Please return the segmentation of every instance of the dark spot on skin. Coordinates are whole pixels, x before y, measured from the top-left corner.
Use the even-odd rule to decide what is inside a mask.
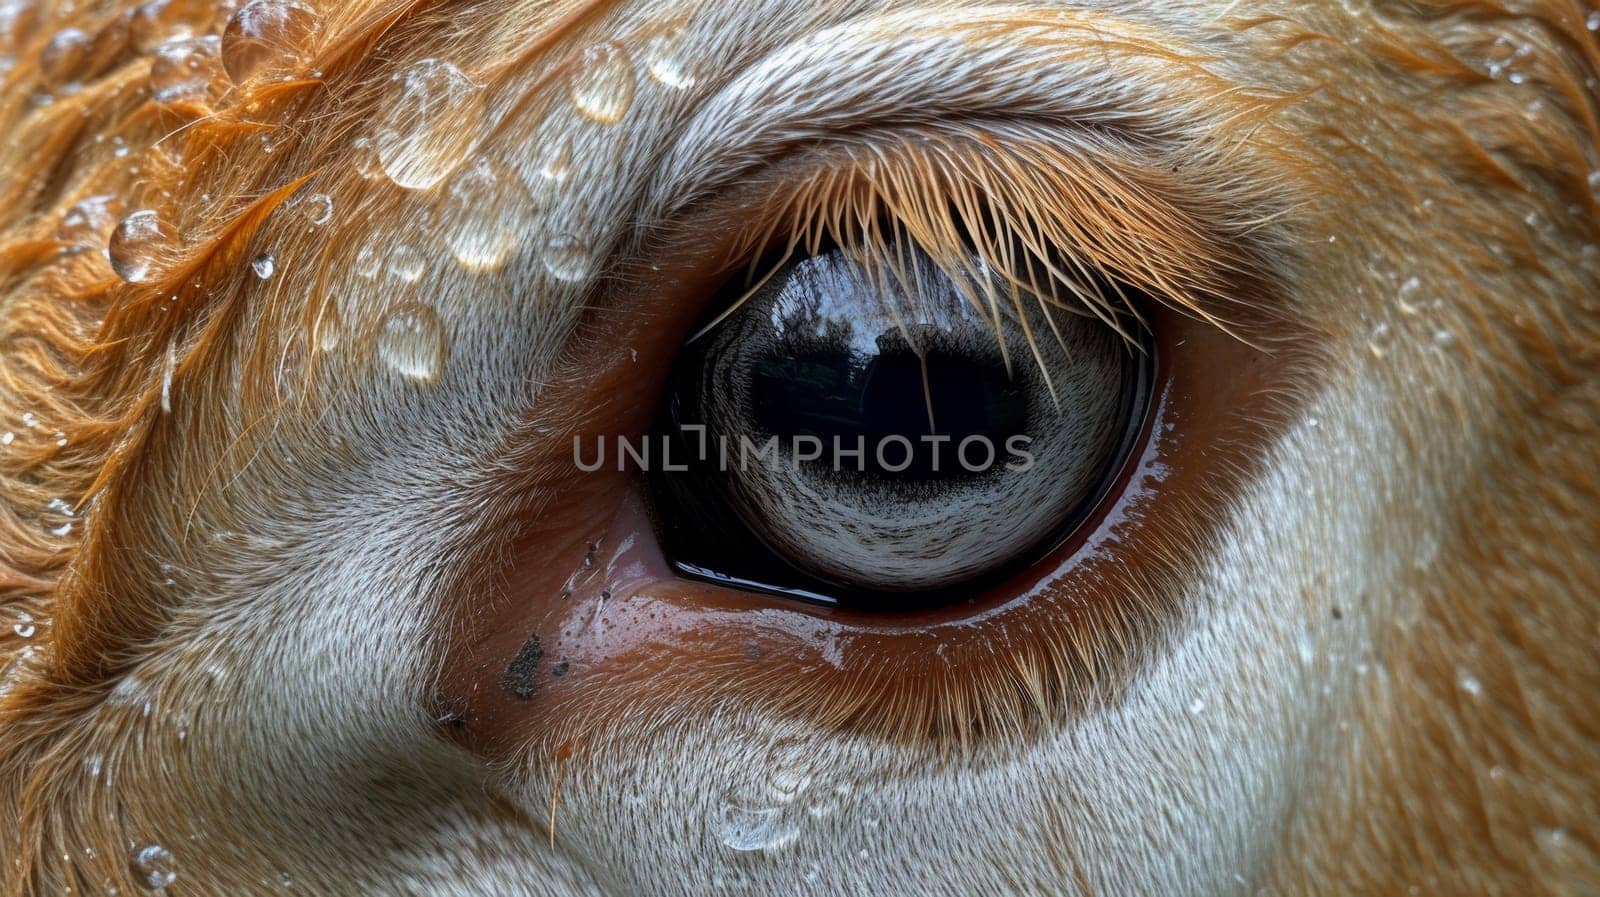
[[[1336,606],[1332,608],[1332,618],[1337,621],[1343,619],[1343,614],[1340,608]]]
[[[552,676],[560,677],[565,675],[569,669],[569,662],[565,659],[561,659],[552,665],[551,672]]]
[[[537,635],[532,635],[520,648],[507,667],[502,682],[507,691],[519,699],[526,700],[532,697],[536,689],[536,675],[538,666],[545,654],[540,640]]]

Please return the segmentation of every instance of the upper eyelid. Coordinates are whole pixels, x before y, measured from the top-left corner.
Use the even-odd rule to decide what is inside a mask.
[[[1201,54],[1164,44],[1124,23],[1086,12],[1020,12],[1007,19],[983,10],[964,15],[913,11],[854,21],[823,30],[774,51],[733,76],[696,109],[657,168],[643,206],[642,221],[661,221],[682,210],[689,201],[715,192],[765,162],[863,126],[914,125],[979,118],[1004,121],[1024,118],[1129,133],[1152,145],[1220,141],[1261,117],[1248,112],[1283,100],[1247,89],[1208,70]]]

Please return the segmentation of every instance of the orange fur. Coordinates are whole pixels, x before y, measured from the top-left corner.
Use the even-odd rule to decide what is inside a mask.
[[[1600,874],[1599,704],[1600,562],[1593,444],[1600,425],[1600,209],[1590,172],[1600,171],[1600,45],[1584,19],[1600,7],[1575,0],[1427,0],[1355,16],[1333,6],[1230,19],[1231,29],[1273,65],[1275,104],[1246,110],[1298,134],[1319,158],[1306,169],[1353,172],[1311,201],[1389,232],[1396,255],[1370,258],[1371,267],[1411,265],[1419,232],[1431,242],[1425,262],[1459,289],[1433,318],[1357,295],[1358,273],[1329,270],[1352,286],[1352,307],[1308,309],[1322,335],[1335,340],[1382,323],[1394,339],[1373,345],[1374,371],[1429,423],[1468,415],[1496,420],[1480,469],[1462,472],[1436,555],[1417,562],[1418,617],[1385,622],[1357,716],[1340,722],[1373,735],[1369,754],[1332,741],[1271,876],[1279,893],[1592,893]],[[108,695],[136,664],[173,648],[167,632],[177,614],[152,558],[125,556],[124,546],[178,540],[209,486],[245,465],[285,401],[273,370],[329,313],[327,296],[275,292],[252,304],[245,291],[254,240],[265,231],[310,266],[340,265],[369,232],[396,225],[414,206],[370,189],[354,169],[355,141],[394,69],[448,47],[479,61],[473,79],[527,90],[513,102],[535,104],[575,56],[570,38],[604,19],[613,2],[482,3],[446,10],[423,2],[366,0],[327,11],[318,42],[291,78],[224,88],[216,103],[157,104],[148,94],[149,50],[132,3],[85,4],[60,14],[32,5],[0,37],[0,54],[17,60],[0,82],[0,302],[0,433],[14,437],[0,448],[0,623],[27,612],[38,630],[27,639],[0,625],[0,818],[20,820],[14,835],[0,828],[1,894],[42,895],[126,878],[122,831],[102,822],[110,801],[82,763],[109,750],[136,753],[153,769],[163,748],[105,709]],[[1081,234],[1047,234],[1193,308],[1215,308],[1218,267],[1256,263],[1208,234],[1180,234],[1173,218],[1135,221],[1158,247],[1095,247]],[[109,229],[60,237],[76,204],[106,194],[121,211],[157,207],[185,236],[152,283],[123,283],[97,250]],[[772,223],[772,234],[849,230],[827,216],[919,201],[937,161],[881,166],[872,199],[804,196]],[[160,412],[164,390],[222,396],[236,371],[246,371],[237,420],[175,423]],[[336,233],[302,238],[280,215],[310,177],[341,211]],[[177,467],[206,482],[173,488],[179,509],[146,507],[132,487]],[[66,77],[49,64],[51,37],[70,25],[90,35],[89,49]],[[1043,665],[1006,673],[990,691],[1043,692]],[[1471,394],[1410,392],[1408,372],[1426,368]],[[1012,160],[1019,169],[1060,161],[1036,146]],[[1446,433],[1407,432],[1419,458]],[[1521,91],[1485,71],[1514,61]],[[949,249],[959,238],[930,228],[917,241]],[[222,15],[198,9],[197,31],[219,31]],[[117,812],[140,819],[137,792],[121,795]],[[1131,176],[1116,187],[1131,194],[1161,189]],[[1454,332],[1453,349],[1434,349],[1437,328]],[[1482,695],[1462,692],[1467,669]],[[908,698],[903,716],[929,712]]]

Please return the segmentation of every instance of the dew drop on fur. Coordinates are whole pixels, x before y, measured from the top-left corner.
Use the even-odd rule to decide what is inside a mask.
[[[590,276],[593,264],[593,257],[589,248],[584,242],[573,236],[563,234],[554,237],[545,244],[543,258],[544,264],[549,273],[557,279],[566,282],[582,282]]]
[[[138,849],[133,856],[131,863],[132,870],[138,883],[147,890],[156,891],[171,885],[176,879],[176,861],[170,850],[158,844],[151,844]]]
[[[289,208],[307,227],[308,232],[327,223],[332,217],[334,209],[333,199],[326,193],[314,193],[297,198],[291,202]]]
[[[479,141],[486,100],[483,89],[451,62],[426,58],[393,76],[397,91],[372,142],[383,172],[397,185],[410,189],[429,189],[449,175],[469,156]]]
[[[114,195],[103,194],[86,198],[73,205],[62,218],[55,234],[56,240],[75,250],[95,248],[102,249],[106,246],[110,234],[117,224],[122,211],[121,204]]]
[[[643,55],[645,70],[654,81],[672,89],[686,89],[693,86],[697,81],[687,57],[689,44],[685,39],[687,30],[681,25],[674,24],[664,27],[647,39]]]
[[[625,118],[634,101],[637,77],[626,51],[615,43],[603,43],[586,48],[570,81],[570,97],[576,109],[587,118],[601,124],[616,124]]]
[[[421,383],[433,383],[440,375],[444,367],[446,351],[446,342],[443,326],[438,314],[431,306],[418,302],[408,302],[389,312],[383,322],[377,340],[377,350],[381,359],[389,368],[407,379]]]
[[[176,40],[161,45],[153,55],[149,79],[152,97],[159,103],[168,104],[183,102],[211,102],[221,95],[225,85],[220,53],[220,39],[213,34],[202,37]]]
[[[133,12],[130,22],[130,36],[136,49],[141,52],[150,52],[170,41],[191,38],[207,30],[216,7],[212,0],[147,0]]]
[[[89,59],[93,44],[91,36],[83,30],[76,28],[66,28],[54,34],[42,50],[38,64],[39,71],[47,83],[58,86],[76,83],[82,74]]]
[[[262,280],[270,279],[276,271],[277,264],[274,256],[269,253],[262,253],[253,259],[250,266],[254,274]]]
[[[389,276],[403,283],[410,284],[417,282],[426,271],[426,261],[422,253],[408,245],[402,244],[394,247],[390,250],[385,266]]]
[[[177,250],[177,236],[175,230],[163,220],[155,210],[145,209],[128,214],[116,227],[109,238],[108,253],[113,271],[125,281],[136,283],[152,281],[160,275],[162,262]]]
[[[446,213],[454,223],[449,245],[459,265],[471,270],[494,271],[502,267],[521,242],[521,236],[533,203],[518,179],[487,160],[479,159],[456,174],[449,185]]]
[[[712,818],[712,828],[719,841],[730,849],[741,852],[750,852],[777,849],[792,843],[799,832],[785,820],[784,807],[747,807],[735,802],[725,802],[718,809]]]
[[[322,24],[314,9],[293,0],[254,0],[237,9],[230,18],[221,38],[220,53],[223,67],[232,83],[242,84],[257,78],[290,76],[306,60]]]
[[[37,626],[31,614],[25,611],[20,611],[12,627],[13,634],[22,639],[32,638],[37,630]]]

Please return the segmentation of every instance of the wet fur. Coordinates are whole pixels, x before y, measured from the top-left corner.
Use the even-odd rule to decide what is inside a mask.
[[[0,614],[30,613],[38,630],[26,640],[0,625],[0,820],[5,894],[132,892],[127,856],[145,842],[171,846],[181,869],[172,893],[352,893],[484,894],[796,889],[908,892],[1593,894],[1600,875],[1600,761],[1595,440],[1600,411],[1600,227],[1590,173],[1597,170],[1597,40],[1575,0],[1432,3],[1113,4],[1099,13],[1028,11],[1042,25],[1013,32],[1017,72],[940,81],[946,57],[847,56],[836,72],[905,87],[880,111],[831,89],[696,106],[642,92],[629,119],[602,135],[560,111],[582,47],[604,36],[634,47],[676,12],[622,5],[357,3],[329,11],[304,79],[254,84],[210,107],[164,108],[149,102],[139,24],[126,6],[22,10],[0,35],[15,63],[0,83],[0,429]],[[494,277],[453,270],[436,238],[457,223],[439,191],[410,195],[355,173],[356,141],[383,112],[390,74],[423,57],[457,58],[493,99],[481,154],[540,184],[534,148],[572,139],[572,177],[593,191],[551,189],[525,243],[573,230],[602,257],[669,212],[659,190],[701,196],[740,172],[761,143],[919,103],[958,115],[972,105],[1062,117],[1050,99],[1102,85],[1085,76],[1041,92],[1030,71],[1068,71],[1094,41],[1162,48],[1142,57],[1141,86],[1184,64],[1205,72],[1131,99],[1176,142],[1221,132],[1256,150],[1236,182],[1202,181],[1220,203],[1281,174],[1296,246],[1267,247],[1260,262],[1288,285],[1284,310],[1317,334],[1323,379],[1290,384],[1300,421],[1264,452],[1263,473],[1227,505],[1182,586],[1198,607],[1118,704],[1084,720],[1050,718],[1052,738],[981,740],[957,769],[853,735],[792,730],[754,710],[643,718],[603,735],[564,774],[560,845],[541,826],[554,771],[541,763],[489,771],[440,737],[426,708],[440,594],[471,586],[471,536],[514,509],[461,501],[484,483],[508,409],[521,408],[578,317],[582,286],[550,284],[532,252]],[[768,764],[767,745],[812,738],[817,773],[872,784],[782,856],[759,864],[705,851],[712,787]],[[934,18],[959,33],[962,7],[899,13],[749,2],[692,7],[701,80],[759,88],[783,73],[782,46],[836,28],[828,45],[865,47]],[[458,320],[440,388],[425,402],[369,365],[371,333],[392,295],[350,273],[360,249],[408,244],[433,260],[423,285]],[[76,202],[102,193],[174,216],[188,243],[155,284],[122,284],[96,251],[61,253],[57,226]],[[68,25],[94,39],[63,90],[45,44]],[[1011,690],[945,693],[937,706],[1019,719]],[[337,209],[321,232],[290,215],[304,178]],[[269,248],[281,272],[258,283],[247,262]],[[1069,664],[1023,666],[1040,692]],[[909,849],[882,839],[913,824],[926,837]],[[345,351],[313,352],[336,321]]]

